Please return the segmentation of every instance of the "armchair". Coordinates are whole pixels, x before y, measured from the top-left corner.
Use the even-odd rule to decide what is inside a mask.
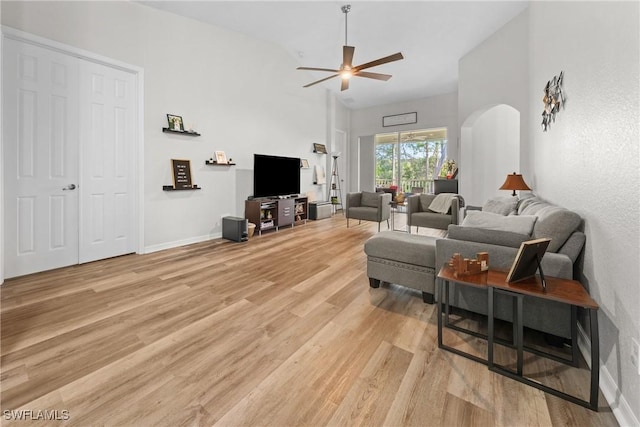
[[[347,227],[349,227],[349,218],[361,220],[378,222],[378,231],[380,231],[380,223],[386,220],[389,228],[390,208],[390,203],[392,198],[390,193],[375,193],[362,191],[364,192],[348,193],[346,199],[346,204],[345,215],[347,219]]]
[[[459,214],[460,202],[457,195],[451,195],[451,204],[449,210],[445,213],[440,213],[429,209],[436,196],[435,194],[420,194],[411,196],[407,200],[407,223],[409,234],[411,231],[411,226],[415,226],[417,231],[418,227],[425,227],[446,230],[450,224],[458,224],[459,220]]]

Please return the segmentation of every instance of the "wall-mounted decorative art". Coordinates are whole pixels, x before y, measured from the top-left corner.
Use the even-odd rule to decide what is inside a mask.
[[[400,125],[417,123],[417,112],[413,112],[409,113],[406,113],[394,115],[387,116],[383,116],[383,121],[382,123],[383,127],[395,126]]]
[[[175,159],[171,159],[172,170],[173,174],[173,189],[192,189],[193,187],[190,164],[190,160]]]
[[[562,70],[559,76],[554,76],[552,80],[548,81],[544,89],[544,99],[543,97],[544,109],[542,115],[543,119],[541,124],[542,130],[546,132],[549,129],[551,122],[555,122],[555,116],[565,102],[565,98],[562,90],[563,72]]]
[[[326,146],[323,144],[315,143],[313,144],[314,148],[313,152],[315,153],[322,154],[327,154]]]

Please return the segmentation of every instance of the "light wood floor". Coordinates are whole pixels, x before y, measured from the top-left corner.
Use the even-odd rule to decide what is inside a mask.
[[[418,293],[393,285],[370,289],[366,275],[363,243],[376,232],[377,224],[352,222],[349,230],[341,216],[254,237],[246,244],[215,240],[146,255],[131,255],[8,280],[1,288],[1,402],[3,410],[68,411],[69,421],[12,422],[2,415],[2,425],[261,426],[473,426],[616,426],[616,422],[602,395],[598,414],[491,372],[485,366],[437,348],[437,306],[424,304]],[[588,392],[588,371],[533,360],[528,353],[526,367],[538,380],[574,386],[586,396]],[[460,337],[449,331],[444,339],[482,352],[482,341]]]

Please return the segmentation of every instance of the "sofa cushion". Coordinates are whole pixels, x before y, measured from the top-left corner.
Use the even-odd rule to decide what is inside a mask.
[[[482,206],[482,211],[485,212],[494,213],[502,215],[508,215],[516,212],[517,202],[518,204],[518,197],[508,196],[506,197],[501,197],[490,199]]]
[[[411,226],[422,227],[435,228],[445,230],[447,229],[448,225],[452,223],[451,215],[442,214],[433,212],[417,212],[411,214]]]
[[[518,248],[522,242],[532,239],[529,235],[516,233],[508,231],[493,230],[481,228],[457,225],[451,224],[448,228],[447,238],[456,240],[469,241],[509,247]]]
[[[436,196],[431,194],[421,194],[417,196],[419,200],[419,211],[423,212],[427,212],[429,211],[429,207],[432,202]]]
[[[520,215],[534,215],[541,209],[545,207],[551,205],[535,196],[531,197],[521,199],[518,205],[517,214]]]
[[[375,208],[379,207],[381,194],[377,193],[363,191],[361,197],[361,206],[373,207]]]
[[[577,214],[566,209],[550,205],[537,210],[538,218],[533,229],[532,237],[537,238],[550,238],[551,241],[546,251],[553,252],[557,252],[564,244],[572,233],[578,229],[582,221],[581,217]]]
[[[516,215],[506,216],[494,213],[473,210],[468,212],[461,225],[468,227],[473,227],[499,231],[506,231],[531,236],[537,217],[529,215]]]

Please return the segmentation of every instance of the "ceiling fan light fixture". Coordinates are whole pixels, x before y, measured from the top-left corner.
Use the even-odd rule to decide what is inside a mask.
[[[363,70],[380,65],[403,59],[403,55],[399,52],[395,54],[362,64],[354,66],[352,62],[355,47],[348,45],[347,36],[347,15],[352,7],[349,5],[344,5],[341,9],[345,16],[345,43],[343,46],[343,58],[342,63],[339,69],[335,69],[311,67],[297,67],[298,70],[321,71],[334,73],[330,76],[302,86],[306,88],[325,81],[339,76],[342,80],[341,87],[341,91],[349,89],[349,80],[353,77],[361,77],[378,80],[386,81],[393,77],[389,74],[385,74],[369,72]]]
[[[353,72],[351,68],[349,67],[345,67],[340,71],[340,75],[343,80],[347,80],[351,78],[353,76]]]

